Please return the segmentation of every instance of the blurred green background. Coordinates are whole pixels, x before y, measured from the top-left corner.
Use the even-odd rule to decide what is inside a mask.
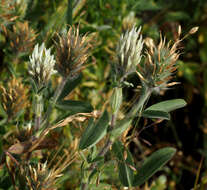
[[[140,147],[132,143],[130,145],[131,152],[138,158],[146,152],[152,152],[158,148],[166,146],[172,146],[177,148],[178,152],[171,162],[160,173],[158,172],[151,180],[155,184],[152,189],[168,189],[185,190],[193,188],[196,183],[205,189],[207,181],[207,84],[207,0],[101,0],[73,0],[73,24],[79,24],[81,33],[95,33],[96,37],[95,48],[93,49],[92,56],[89,61],[89,66],[83,72],[82,83],[73,94],[73,98],[90,101],[95,109],[101,109],[103,104],[111,94],[110,67],[114,60],[116,44],[122,32],[126,30],[127,26],[131,24],[136,24],[136,26],[142,26],[142,31],[143,37],[150,37],[159,42],[160,31],[169,39],[176,39],[178,26],[181,25],[183,35],[187,34],[190,29],[195,26],[200,26],[197,33],[185,39],[182,43],[182,53],[177,64],[179,65],[175,80],[181,83],[173,87],[161,96],[155,95],[151,98],[149,104],[155,103],[159,101],[174,98],[182,98],[186,100],[188,104],[184,109],[177,110],[173,113],[171,121],[158,124],[146,130],[141,134]],[[61,31],[66,24],[70,23],[68,11],[68,0],[20,0],[16,10],[8,14],[19,17],[11,21],[6,18],[0,17],[1,24],[9,30],[14,23],[28,21],[30,27],[34,29],[38,35],[34,43],[45,41],[48,46],[53,44],[53,41],[55,32]],[[7,37],[5,37],[3,27],[1,27],[0,46],[0,80],[4,81],[12,74],[19,72],[19,76],[23,77],[27,76],[25,63],[28,59],[31,52],[18,52],[19,50],[10,49],[10,43]],[[124,93],[126,98],[126,102],[131,102],[136,92],[135,89],[125,89]],[[139,85],[137,77],[131,76],[130,80]],[[0,8],[0,15],[4,15],[4,8]],[[72,189],[72,187],[66,184],[65,189]],[[16,65],[15,72],[12,68],[12,63]],[[1,0],[2,6],[5,1]],[[17,59],[19,63],[14,63]],[[130,105],[126,104],[126,108]]]

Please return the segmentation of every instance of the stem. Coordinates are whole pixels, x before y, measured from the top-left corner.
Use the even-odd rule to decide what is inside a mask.
[[[64,87],[68,79],[67,77],[64,77],[59,85],[56,90],[53,97],[53,100],[52,104],[50,104],[48,108],[44,117],[44,121],[42,122],[41,127],[44,126],[45,123],[48,123],[50,115],[52,111],[52,110],[54,107]]]
[[[113,143],[113,141],[109,138],[111,137],[109,137],[106,143],[99,153],[98,156],[98,157],[102,157],[106,154]],[[114,128],[116,120],[116,114],[112,114],[111,123],[111,130]],[[97,165],[97,163],[95,162],[90,166],[89,170],[91,170],[95,169],[95,168]]]
[[[86,183],[82,183],[81,186],[81,190],[87,190],[88,186],[88,184]]]
[[[129,113],[125,116],[130,118],[136,116],[137,112],[141,110],[141,112],[144,105],[149,98],[152,92],[152,89],[148,88],[145,88],[142,93],[137,104],[134,105]],[[99,153],[98,156],[98,157],[102,157],[107,153],[114,141],[111,140],[110,135],[106,143]],[[116,114],[112,114],[111,123],[111,129],[113,129],[115,125],[116,119]],[[97,162],[94,162],[89,168],[89,170],[94,170],[96,168],[97,164]],[[81,190],[87,190],[88,186],[88,183],[83,183],[81,187]]]
[[[53,98],[53,103],[55,104],[57,101],[66,83],[68,78],[66,77],[64,77],[56,90]]]
[[[6,162],[8,161],[5,162],[6,164],[7,169],[12,181],[12,184],[15,190],[19,190],[16,185],[15,180],[14,172],[10,171],[9,166],[10,165]]]
[[[150,88],[145,88],[142,93],[137,104],[134,104],[134,105],[130,111],[127,115],[127,117],[132,117],[136,116],[136,115],[138,111],[140,115],[140,110],[141,112],[144,105],[149,98],[152,92],[152,89]]]
[[[36,103],[35,112],[36,116],[35,120],[35,124],[34,128],[35,126],[35,131],[38,131],[40,127],[41,122],[42,108],[43,110],[42,105],[43,107],[42,102],[42,95],[40,94],[36,94]]]
[[[67,24],[71,26],[72,26],[72,14],[73,10],[72,5],[73,0],[68,0],[68,4],[67,15]]]
[[[111,137],[109,137],[106,143],[99,153],[98,156],[99,157],[101,157],[105,155],[108,151],[110,147],[113,143],[113,141],[109,138]],[[113,129],[115,125],[116,119],[116,114],[112,114],[111,123],[111,129]],[[82,183],[81,188],[81,190],[87,190],[88,188],[88,183]],[[94,162],[89,168],[89,170],[94,170],[96,167],[97,166],[97,162]]]
[[[142,94],[137,104],[134,105],[131,110],[127,116],[127,117],[131,117],[135,116],[137,112],[141,109],[142,111],[142,108],[150,96],[152,92],[152,90],[148,88],[149,89],[145,89]],[[105,155],[106,154],[113,143],[113,142],[110,138],[109,136],[109,138],[104,146],[99,153],[98,156],[100,156],[100,157]],[[114,114],[112,115],[111,124],[111,129],[113,129],[115,125],[116,119],[116,115]],[[90,166],[89,170],[94,170],[97,165],[97,163],[95,162]]]

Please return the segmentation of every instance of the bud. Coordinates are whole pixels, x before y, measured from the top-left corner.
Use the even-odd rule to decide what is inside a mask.
[[[45,86],[48,82],[53,74],[57,72],[54,69],[55,62],[54,57],[54,56],[50,54],[50,49],[47,50],[45,47],[44,43],[39,47],[38,43],[35,47],[33,51],[32,56],[30,56],[30,60],[28,64],[28,70],[29,73],[32,77],[35,82],[36,86],[37,86],[38,90]]]
[[[193,27],[188,33],[191,35],[197,32],[199,28],[200,27]]]
[[[181,26],[180,24],[178,27],[178,37],[180,37],[182,31]]]
[[[122,88],[116,87],[115,87],[113,91],[113,93],[111,99],[111,106],[112,112],[113,114],[117,113],[120,108],[120,107],[122,103]]]
[[[129,13],[126,17],[124,17],[122,24],[122,30],[124,31],[131,30],[135,24],[137,19],[136,20],[135,14],[136,13],[132,11],[130,12]]]

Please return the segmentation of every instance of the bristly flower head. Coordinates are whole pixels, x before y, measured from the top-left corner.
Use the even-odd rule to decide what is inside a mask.
[[[8,120],[10,120],[14,118],[19,112],[28,106],[29,102],[27,92],[28,94],[28,89],[23,86],[21,78],[17,79],[16,78],[12,78],[8,83],[8,85],[6,88],[2,86],[0,86],[0,100],[1,100],[4,111],[6,112],[8,116]]]
[[[62,176],[65,169],[76,159],[76,155],[74,153],[70,154],[67,150],[64,150],[64,154],[60,156],[60,155],[55,158],[58,159],[58,160],[56,164],[51,163],[51,162],[47,164],[47,162],[43,163],[33,164],[29,164],[21,165],[20,167],[20,171],[23,178],[26,182],[27,187],[32,190],[56,190],[58,185],[57,182],[58,178]]]
[[[8,25],[15,21],[17,18],[22,19],[24,16],[26,12],[27,8],[27,0],[1,0],[0,7],[0,21],[1,25],[7,26]]]
[[[59,42],[54,43],[56,44],[57,56],[57,63],[56,67],[60,74],[61,74],[65,77],[68,77],[73,78],[78,76],[78,75],[84,67],[83,65],[86,61],[89,56],[89,50],[91,47],[92,36],[89,36],[86,34],[82,36],[79,33],[79,25],[77,28],[73,27],[70,27],[68,31],[59,35],[58,34]]]
[[[6,37],[9,39],[10,43],[10,47],[13,53],[19,55],[19,54],[31,52],[37,35],[35,31],[30,27],[27,21],[23,22],[16,22],[11,29],[8,29],[2,25],[2,28]]]
[[[127,77],[127,75],[132,74],[130,73],[136,72],[136,66],[140,63],[141,59],[141,54],[143,46],[143,42],[141,33],[140,35],[141,27],[138,29],[135,27],[134,27],[129,31],[128,31],[123,35],[120,38],[117,48],[116,53],[117,51],[118,62],[115,66],[116,72],[117,77],[118,75],[118,79]]]
[[[32,56],[30,56],[30,61],[28,64],[29,73],[32,77],[38,89],[38,90],[45,86],[48,82],[53,74],[57,72],[54,69],[55,62],[54,57],[55,56],[51,55],[50,49],[46,49],[45,46],[44,42],[40,47],[39,47],[38,43],[35,47],[33,51]]]
[[[151,38],[145,38],[145,43],[148,48],[146,52],[146,57],[145,61],[143,65],[138,65],[138,68],[137,73],[141,80],[143,84],[150,88],[155,92],[159,92],[163,90],[165,90],[169,87],[178,83],[174,82],[169,83],[169,81],[173,78],[173,74],[174,74],[177,68],[177,64],[176,63],[180,55],[179,47],[182,40],[186,38],[187,36],[195,33],[198,29],[198,27],[195,27],[190,30],[184,37],[180,39],[181,32],[181,28],[179,25],[178,32],[178,38],[176,39],[174,43],[168,42],[167,44],[164,36],[164,39],[160,33],[160,42],[157,46]]]

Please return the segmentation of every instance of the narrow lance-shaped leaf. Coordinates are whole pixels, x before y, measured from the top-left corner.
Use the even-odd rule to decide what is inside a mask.
[[[186,106],[187,103],[182,99],[172,99],[174,100],[169,100],[160,102],[151,106],[146,109],[146,111],[149,110],[156,110],[160,111],[169,112],[183,107]]]
[[[133,186],[139,186],[146,182],[151,176],[155,173],[171,159],[174,155],[176,151],[176,149],[175,148],[167,147],[165,148],[163,148],[155,152],[146,159],[141,167],[141,168],[138,169],[138,174],[134,176]]]
[[[109,117],[107,111],[105,111],[101,117],[96,123],[90,122],[88,126],[85,131],[84,131],[82,136],[80,140],[79,148],[82,150],[93,146],[99,142],[106,134],[109,121]]]
[[[70,111],[74,113],[85,113],[92,112],[93,110],[93,108],[89,103],[80,101],[64,100],[66,101],[61,101],[57,102],[56,107],[63,110],[68,111]]]

